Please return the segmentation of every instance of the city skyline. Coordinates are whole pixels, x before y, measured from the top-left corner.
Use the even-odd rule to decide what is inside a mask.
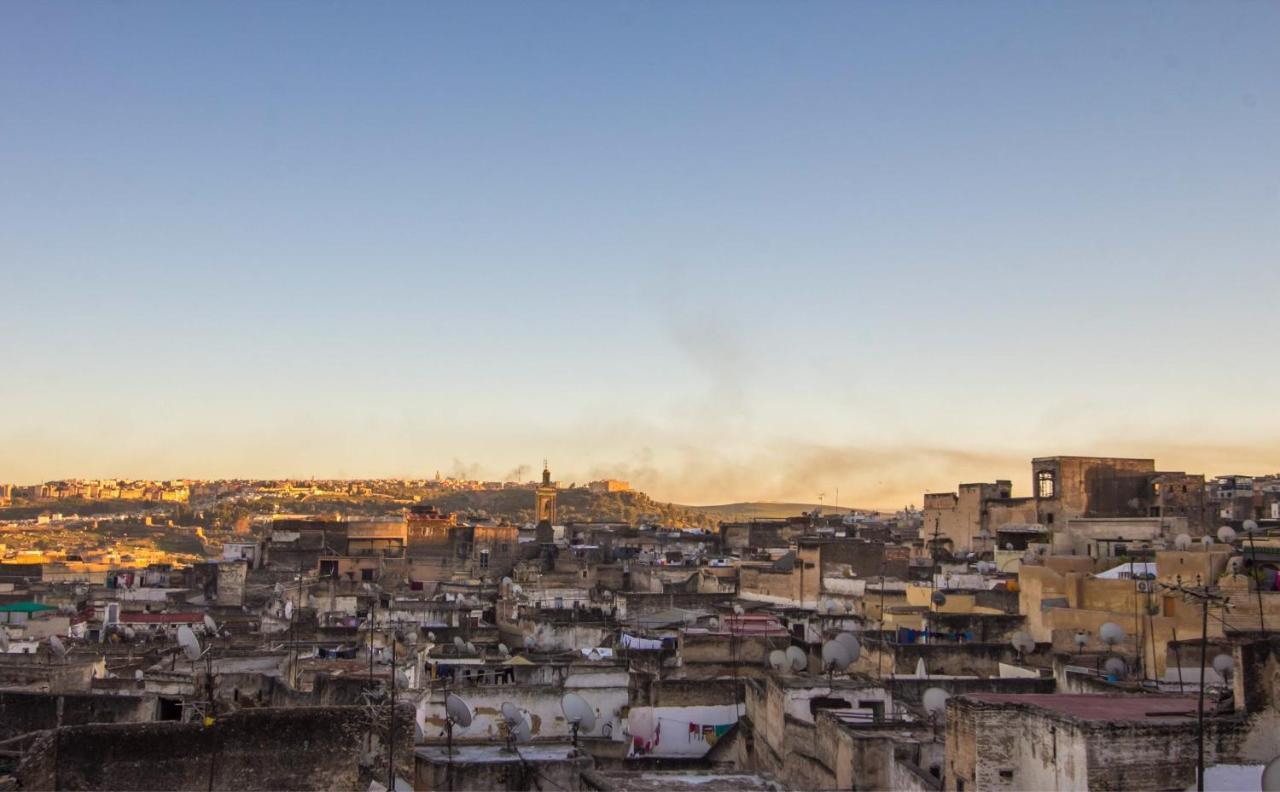
[[[1,12],[0,268],[5,284],[0,323],[9,351],[1,387],[0,482],[82,477],[342,477],[420,475],[474,469],[491,478],[549,456],[564,479],[614,475],[674,503],[815,499],[819,491],[859,506],[898,507],[961,481],[1008,477],[1021,489],[1026,458],[1061,453],[1154,457],[1161,467],[1207,473],[1273,473],[1280,458],[1279,369],[1265,364],[1266,328],[1251,300],[1280,289],[1280,7],[1261,4],[918,5],[711,3],[680,7],[385,4],[381,7],[8,4]]]

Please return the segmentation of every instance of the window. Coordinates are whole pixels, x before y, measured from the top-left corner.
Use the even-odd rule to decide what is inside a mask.
[[[1055,475],[1053,471],[1049,470],[1044,470],[1037,473],[1037,497],[1043,499],[1054,498],[1056,489],[1055,484]]]
[[[481,568],[487,568],[489,565],[489,550],[484,550],[480,552],[479,562]]]

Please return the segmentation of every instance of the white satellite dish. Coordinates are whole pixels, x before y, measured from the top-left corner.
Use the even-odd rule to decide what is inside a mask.
[[[1180,533],[1175,537],[1174,544],[1176,549],[1181,550],[1186,550],[1192,543],[1192,539],[1188,533]]]
[[[204,613],[203,620],[204,627],[207,635],[216,635],[219,631],[218,625],[216,623],[210,615]]]
[[[49,642],[49,646],[54,655],[61,659],[65,658],[67,654],[67,650],[65,644],[56,636],[51,635],[48,640]]]
[[[1262,792],[1280,792],[1280,756],[1270,760],[1263,770],[1260,784]]]
[[[1233,669],[1234,665],[1234,660],[1232,656],[1228,654],[1223,653],[1215,656],[1212,662],[1212,667],[1221,675],[1225,675]]]
[[[846,613],[851,613],[853,609],[853,605],[851,601],[845,599],[844,605],[844,609]]]
[[[776,649],[771,651],[768,657],[769,663],[772,668],[780,671],[785,669],[789,664],[786,654],[783,650]]]
[[[501,706],[500,710],[504,719],[509,726],[513,727],[524,719],[524,715],[517,706],[510,702],[504,702]]]
[[[144,681],[145,675],[143,669],[136,669],[133,676],[134,676],[135,681],[141,682]]]
[[[460,697],[452,693],[447,696],[445,704],[447,724],[456,725],[464,729],[470,726],[474,716],[470,705]]]
[[[133,640],[136,636],[136,632],[133,627],[125,625],[122,631],[125,638],[129,640]]]
[[[821,655],[823,668],[829,672],[844,672],[853,661],[852,654],[848,645],[837,640],[833,640],[823,643]]]
[[[1036,643],[1034,639],[1028,632],[1020,630],[1012,636],[1011,641],[1013,648],[1019,652],[1019,654],[1024,655],[1035,651]]]
[[[511,652],[505,643],[499,643],[497,648],[500,653],[504,656],[508,656]]]
[[[520,743],[526,743],[530,742],[532,738],[530,722],[526,719],[523,720],[512,729],[511,735],[515,742]]]
[[[286,600],[284,604],[284,617],[287,619],[291,619],[293,614],[294,608],[292,600]]]
[[[793,670],[798,671],[805,670],[808,666],[808,658],[805,651],[795,646],[790,646],[785,652],[788,662]]]
[[[1242,522],[1242,530],[1247,534],[1252,534],[1258,532],[1259,528],[1258,522],[1252,519],[1248,519]]]
[[[460,651],[464,650],[466,646],[466,642],[459,636],[455,636],[453,640],[454,646]]]
[[[1123,677],[1127,672],[1127,665],[1123,659],[1118,657],[1111,657],[1106,660],[1103,665],[1104,671],[1109,675],[1119,677]]]
[[[1088,635],[1085,631],[1081,630],[1076,632],[1073,639],[1079,651],[1083,651],[1088,642]]]
[[[1218,541],[1228,544],[1232,543],[1236,537],[1236,532],[1228,526],[1221,526],[1217,532]]]
[[[1212,537],[1207,535],[1201,538],[1201,542],[1203,546],[1208,547],[1213,545],[1214,541]]]
[[[427,636],[428,640],[433,642],[436,641],[436,634],[432,631],[428,631]]]
[[[1126,633],[1123,627],[1113,622],[1106,622],[1101,625],[1098,633],[1101,640],[1111,648],[1124,641],[1126,637]]]
[[[561,700],[561,707],[567,721],[572,727],[575,740],[579,731],[591,732],[596,726],[596,713],[589,703],[579,694],[570,692],[565,694]]]
[[[827,614],[834,614],[838,607],[836,602],[831,599],[827,599],[824,604],[824,607]]]
[[[186,625],[182,625],[178,628],[177,635],[177,641],[188,660],[193,661],[198,660],[203,654],[200,642],[190,627]]]
[[[925,691],[922,697],[922,704],[927,715],[933,720],[940,718],[945,714],[946,704],[951,695],[945,690],[937,687],[931,687]]]
[[[466,651],[471,654],[476,654],[476,648],[473,642],[466,642],[465,647]]]

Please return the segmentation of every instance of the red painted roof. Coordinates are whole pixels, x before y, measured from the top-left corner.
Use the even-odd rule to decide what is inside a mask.
[[[196,612],[174,613],[121,612],[118,620],[123,623],[162,624],[186,624],[199,623],[203,621],[204,614]]]
[[[1019,704],[1031,706],[1082,720],[1185,722],[1189,716],[1194,717],[1197,701],[1195,697],[1181,696],[1086,694],[1023,694],[1001,693],[969,693],[965,697],[985,704]]]

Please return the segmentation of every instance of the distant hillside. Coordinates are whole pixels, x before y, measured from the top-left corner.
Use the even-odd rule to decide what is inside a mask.
[[[703,514],[714,515],[720,520],[733,521],[744,521],[754,519],[772,519],[799,515],[821,507],[824,513],[835,514],[848,513],[848,508],[833,508],[810,503],[755,502],[739,502],[726,504],[701,506],[681,506],[680,508]]]
[[[655,501],[646,494],[636,491],[609,493],[596,493],[583,488],[562,489],[557,497],[558,522],[612,521],[634,523],[647,521],[673,527],[714,527],[721,518],[711,511]],[[507,489],[494,491],[454,492],[423,499],[442,509],[464,514],[471,513],[505,518],[516,523],[532,522],[534,518],[534,492],[529,489]]]

